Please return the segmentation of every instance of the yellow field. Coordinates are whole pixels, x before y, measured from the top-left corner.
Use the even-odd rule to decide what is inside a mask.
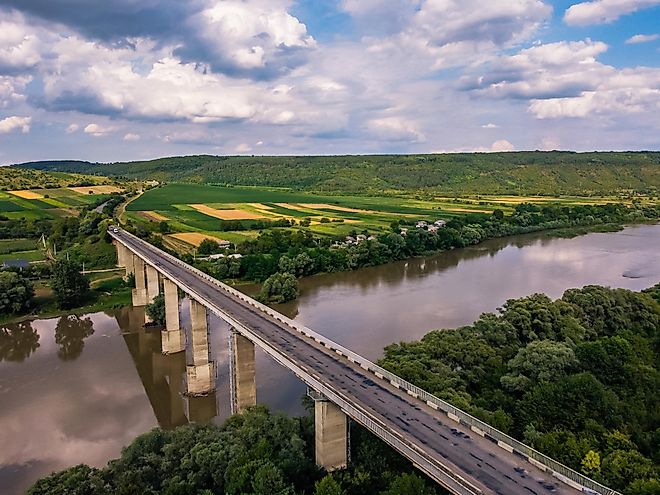
[[[373,213],[366,210],[357,209],[335,205],[320,203],[309,203],[311,204],[303,203],[299,203],[296,205],[300,208],[323,209],[328,209],[343,212],[368,213]]]
[[[206,215],[224,220],[239,220],[262,219],[266,217],[263,215],[239,209],[234,209],[220,210],[201,204],[190,204],[189,206]]]
[[[118,187],[110,185],[96,185],[98,186],[82,187],[70,187],[69,189],[81,194],[109,194],[122,191],[122,189]]]
[[[168,236],[197,247],[201,244],[202,241],[209,239],[215,242],[219,242],[222,240],[215,237],[208,235],[200,233],[179,233],[175,234],[171,234]]]
[[[31,200],[32,199],[43,199],[44,197],[43,195],[29,190],[20,190],[16,191],[7,191],[11,194],[20,198]]]
[[[170,219],[156,212],[152,211],[142,211],[144,212],[140,212],[137,214],[149,220],[158,221],[156,222],[166,221]]]
[[[249,205],[259,210],[273,210],[273,207],[260,203],[246,203]]]

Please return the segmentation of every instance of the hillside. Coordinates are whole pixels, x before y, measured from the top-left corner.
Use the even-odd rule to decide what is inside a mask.
[[[103,177],[70,173],[43,171],[39,169],[34,169],[10,167],[0,167],[0,190],[5,191],[12,190],[35,189],[49,189],[65,187],[86,186],[113,183],[110,179]]]
[[[517,152],[517,153],[406,155],[280,157],[216,156],[196,156],[164,158],[150,161],[101,164],[82,162],[37,162],[21,164],[16,167],[53,171],[81,173],[175,182],[207,183],[286,187],[304,191],[355,193],[380,193],[401,190],[437,194],[592,195],[611,195],[633,190],[654,193],[660,186],[660,152],[602,152],[586,153],[558,152]]]

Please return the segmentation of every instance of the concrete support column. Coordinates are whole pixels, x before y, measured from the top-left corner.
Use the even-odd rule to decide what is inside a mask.
[[[147,303],[147,294],[145,270],[145,264],[143,260],[137,256],[133,255],[133,264],[135,272],[135,288],[132,293],[133,306],[145,306]]]
[[[165,304],[166,328],[161,333],[161,345],[163,354],[172,354],[185,350],[184,334],[180,327],[179,306],[178,290],[176,284],[164,277],[163,281]]]
[[[205,306],[191,299],[190,303],[191,329],[189,343],[191,348],[190,361],[187,367],[187,395],[204,395],[212,392],[215,388],[215,369],[214,364],[210,359],[210,352],[208,336],[208,331],[207,314]]]
[[[231,383],[232,389],[231,393],[232,397],[232,413],[237,413],[243,411],[248,407],[256,405],[256,382],[255,359],[255,345],[248,339],[236,331],[232,329],[231,344],[232,375]]]
[[[125,253],[125,249],[124,245],[115,240],[112,241],[115,247],[117,255],[117,265],[118,267],[122,267],[126,266]]]
[[[150,265],[146,265],[147,294],[148,302],[152,303],[155,298],[160,294],[160,280],[158,271],[154,267]]]
[[[316,464],[328,471],[332,471],[346,468],[348,464],[347,417],[338,406],[327,400],[315,400],[315,450]]]

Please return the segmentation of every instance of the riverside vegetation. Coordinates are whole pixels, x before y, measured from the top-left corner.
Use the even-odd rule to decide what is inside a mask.
[[[660,398],[656,393],[660,386],[660,284],[642,293],[596,286],[569,290],[556,302],[540,294],[508,301],[497,314],[484,314],[472,325],[457,329],[432,331],[420,341],[389,346],[380,364],[401,376],[481,418],[560,461],[628,495],[654,495],[660,492]],[[232,417],[222,426],[184,426],[170,432],[156,429],[139,437],[103,470],[80,465],[42,479],[29,490],[29,495],[74,494],[96,495],[145,493],[162,494],[219,494],[428,495],[445,492],[417,472],[404,459],[354,423],[351,427],[352,463],[347,470],[326,475],[313,464],[313,417],[289,418],[258,407]]]

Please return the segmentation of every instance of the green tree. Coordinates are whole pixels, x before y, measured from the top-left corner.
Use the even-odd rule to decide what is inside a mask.
[[[315,495],[344,495],[345,492],[342,489],[340,484],[330,475],[326,475],[325,477],[315,483]]]
[[[581,464],[582,468],[582,472],[588,476],[592,476],[600,472],[601,466],[600,454],[592,450],[589,450],[582,460]]]
[[[165,234],[166,234],[172,231],[171,230],[169,223],[166,221],[161,221],[159,224],[158,229],[160,233]]]
[[[204,239],[200,244],[197,249],[198,254],[203,255],[208,255],[218,253],[221,249],[217,241],[209,239]]]
[[[105,484],[100,470],[84,465],[78,465],[37,481],[27,492],[28,495],[109,495],[113,492],[108,489]]]
[[[160,293],[153,299],[153,301],[147,305],[145,309],[147,315],[151,318],[152,322],[156,325],[163,326],[165,322],[166,315],[164,294]]]
[[[296,299],[298,295],[298,281],[291,273],[276,273],[266,279],[262,286],[258,299],[265,302],[281,303]]]
[[[30,301],[34,294],[32,283],[20,274],[12,271],[0,271],[0,314],[8,314],[21,312],[28,309]]]
[[[86,295],[89,289],[89,281],[81,272],[81,265],[77,262],[64,259],[54,262],[51,284],[54,291],[58,306],[63,309],[69,309],[80,304]]]
[[[509,361],[507,366],[510,371],[500,379],[502,384],[506,389],[513,391],[525,391],[529,386],[542,381],[554,381],[564,376],[573,369],[577,367],[577,360],[572,349],[564,343],[547,340],[530,342],[526,347],[520,349],[515,357]]]
[[[381,495],[434,495],[436,492],[434,488],[428,486],[425,480],[415,474],[401,474],[394,479],[390,485],[388,490],[381,492]]]

